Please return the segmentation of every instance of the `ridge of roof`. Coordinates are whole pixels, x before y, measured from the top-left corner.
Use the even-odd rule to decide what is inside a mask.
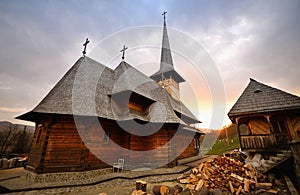
[[[275,88],[262,83],[251,78],[249,83],[240,96],[229,112],[227,116],[234,116],[244,114],[263,113],[267,112],[280,111],[298,109],[300,109],[300,97],[286,92],[280,89]]]

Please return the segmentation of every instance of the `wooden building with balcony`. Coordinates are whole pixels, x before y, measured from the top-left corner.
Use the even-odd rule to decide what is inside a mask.
[[[250,82],[229,112],[228,115],[233,124],[237,124],[241,148],[242,150],[252,152],[273,152],[288,149],[290,143],[300,138],[300,97],[297,96],[272,87],[259,82],[250,78]]]

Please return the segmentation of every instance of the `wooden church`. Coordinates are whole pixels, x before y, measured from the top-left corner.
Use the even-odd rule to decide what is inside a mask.
[[[19,119],[35,122],[36,128],[26,169],[36,173],[44,173],[68,171],[81,171],[111,167],[120,158],[125,160],[125,168],[132,169],[142,166],[157,167],[173,163],[180,159],[197,155],[200,147],[200,137],[203,133],[189,125],[200,122],[180,100],[179,84],[185,81],[174,69],[167,31],[166,22],[164,18],[160,68],[157,72],[149,77],[137,70],[124,60],[124,54],[121,62],[114,70],[86,56],[84,49],[83,54],[46,96],[33,110],[17,117]]]

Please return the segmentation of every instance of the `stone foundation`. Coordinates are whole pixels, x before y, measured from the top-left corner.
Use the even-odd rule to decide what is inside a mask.
[[[42,183],[43,182],[73,182],[78,181],[89,180],[96,177],[108,174],[113,172],[112,168],[107,168],[105,169],[100,169],[88,171],[76,172],[69,172],[51,173],[47,173],[39,174],[35,173],[25,170],[21,176],[23,178],[29,181],[34,182]]]

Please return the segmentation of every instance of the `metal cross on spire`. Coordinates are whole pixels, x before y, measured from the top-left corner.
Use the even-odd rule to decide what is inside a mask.
[[[83,52],[82,50],[83,56],[85,56],[86,52],[86,50],[87,44],[90,42],[87,37],[86,40],[84,44],[83,43],[84,48]]]
[[[122,60],[126,59],[125,58],[125,51],[129,48],[124,45],[122,50],[119,52],[122,52]]]
[[[165,10],[162,14],[164,18],[165,21],[166,17],[165,15],[167,14],[167,13]]]

